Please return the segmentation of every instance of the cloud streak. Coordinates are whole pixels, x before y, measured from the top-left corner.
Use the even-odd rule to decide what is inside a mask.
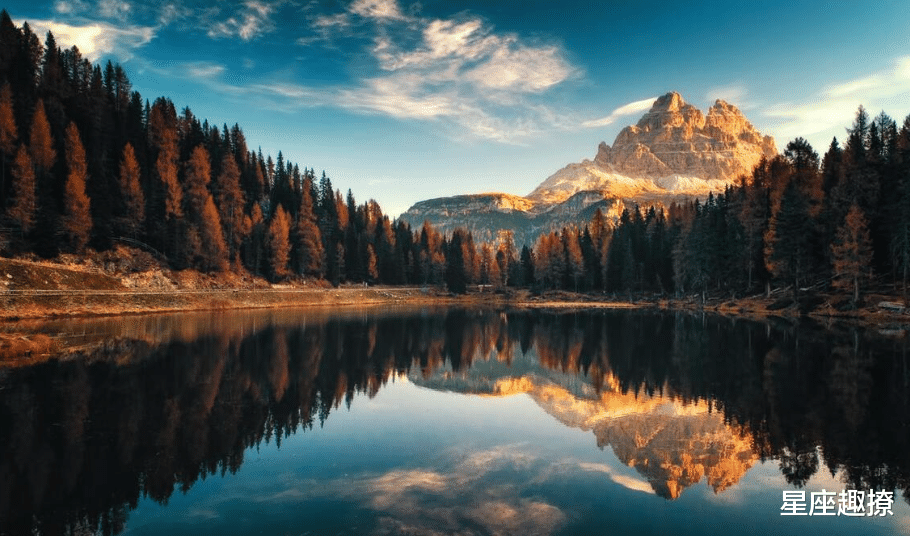
[[[840,131],[852,122],[857,107],[861,104],[870,110],[882,109],[900,102],[905,103],[910,96],[910,56],[905,56],[895,60],[891,68],[882,70],[863,77],[828,86],[809,102],[799,104],[785,103],[767,108],[764,112],[765,116],[780,122],[774,129],[775,136],[788,139],[798,136],[809,137],[815,135]]]
[[[631,115],[637,115],[650,109],[657,97],[650,98],[632,102],[619,107],[614,110],[607,116],[597,119],[582,122],[582,126],[588,128],[595,128],[604,127],[613,124],[620,118]]]
[[[210,25],[207,33],[210,38],[225,38],[238,37],[245,41],[249,41],[265,33],[273,31],[275,27],[272,17],[278,5],[255,0],[246,0],[238,12],[223,21],[215,22]]]

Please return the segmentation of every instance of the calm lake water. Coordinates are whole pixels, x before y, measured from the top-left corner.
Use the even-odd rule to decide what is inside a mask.
[[[522,534],[892,534],[910,532],[910,363],[907,339],[846,329],[827,331],[812,325],[763,324],[694,315],[602,310],[579,312],[384,309],[338,313],[295,311],[171,315],[37,324],[32,327],[70,340],[78,355],[28,368],[0,369],[0,534],[278,534]],[[789,501],[814,515],[781,516],[784,492],[805,492]],[[850,490],[867,493],[850,511]],[[839,505],[859,516],[837,515]]]

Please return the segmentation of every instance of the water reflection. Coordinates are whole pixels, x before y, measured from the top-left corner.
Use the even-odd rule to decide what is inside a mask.
[[[0,372],[0,534],[98,532],[121,533],[131,511],[144,496],[163,504],[207,476],[237,472],[249,448],[280,442],[325,423],[338,408],[351,405],[358,394],[372,397],[392,381],[407,381],[428,389],[497,397],[524,393],[561,424],[593,434],[592,445],[608,448],[641,478],[589,461],[576,468],[634,490],[674,499],[702,480],[718,494],[734,486],[758,461],[777,460],[786,481],[799,486],[821,470],[841,473],[849,489],[910,489],[910,379],[904,339],[864,337],[852,330],[826,331],[810,326],[757,324],[696,316],[611,311],[544,313],[539,311],[414,310],[333,314],[292,312],[224,313],[216,315],[177,315],[35,325],[37,329],[74,338],[75,352],[58,361]],[[532,494],[508,498],[489,489],[489,475],[517,475],[542,462],[519,449],[494,448],[451,460],[445,472],[432,467],[400,468],[366,474],[358,481],[328,478],[284,489],[283,499],[312,499],[312,488],[340,499],[369,489],[368,506],[388,513],[375,523],[380,533],[416,530],[415,511],[448,532],[475,525],[488,532],[548,533],[567,522],[563,512]],[[482,497],[455,517],[448,505],[456,492]]]

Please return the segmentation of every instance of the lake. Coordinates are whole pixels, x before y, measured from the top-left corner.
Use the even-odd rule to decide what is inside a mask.
[[[0,368],[0,534],[193,534],[460,534],[794,534],[890,534],[910,532],[910,361],[902,332],[868,332],[778,320],[758,323],[695,314],[618,310],[561,311],[386,308],[331,313],[312,309],[142,316],[30,323],[29,328],[63,338],[72,350],[66,358],[26,367]]]

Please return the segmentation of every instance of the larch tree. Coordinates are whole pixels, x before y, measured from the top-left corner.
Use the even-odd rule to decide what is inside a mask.
[[[852,289],[854,306],[858,301],[860,296],[860,286],[871,276],[872,246],[866,219],[858,205],[853,204],[847,214],[843,225],[838,229],[836,242],[831,246],[833,258],[835,276],[834,285],[839,288]]]
[[[142,228],[145,220],[145,198],[140,183],[140,168],[136,159],[134,147],[128,141],[124,147],[119,172],[119,184],[122,202],[122,229],[128,234],[135,237]]]
[[[39,98],[35,106],[29,140],[29,147],[33,162],[37,170],[39,175],[49,173],[56,161],[56,152],[54,148],[54,141],[43,103]]]
[[[14,225],[18,226],[23,234],[28,234],[34,225],[36,209],[36,186],[34,169],[31,158],[26,148],[22,144],[17,152],[13,163],[12,174],[12,190],[13,202],[6,214]]]
[[[194,148],[186,165],[184,191],[185,212],[189,226],[188,235],[191,239],[187,241],[187,260],[205,271],[220,270],[226,267],[227,250],[222,229],[220,217],[211,194],[207,188],[211,178],[211,165],[208,151],[201,144]],[[199,240],[192,240],[193,235]]]
[[[85,152],[78,129],[72,121],[66,129],[66,163],[68,172],[65,187],[65,205],[62,223],[63,236],[69,241],[68,248],[77,253],[83,253],[91,235],[92,223],[89,198],[86,194],[86,183],[88,176]]]
[[[201,253],[200,268],[205,271],[223,271],[227,269],[227,248],[219,219],[219,214],[212,196],[208,195],[205,202],[198,231],[202,244]]]
[[[274,281],[288,274],[287,268],[289,259],[290,251],[289,232],[290,234],[290,221],[288,215],[280,205],[276,210],[268,229],[267,238],[267,245],[269,257],[270,272]]]

